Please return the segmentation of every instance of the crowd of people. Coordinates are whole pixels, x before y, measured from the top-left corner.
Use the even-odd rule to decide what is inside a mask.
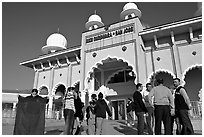
[[[176,124],[176,134],[181,135],[194,134],[193,126],[189,117],[189,111],[192,107],[188,96],[186,91],[184,87],[180,85],[180,78],[174,78],[173,82],[171,87],[167,87],[162,84],[164,83],[163,79],[157,79],[157,85],[153,87],[150,82],[146,84],[146,90],[143,90],[143,85],[140,83],[136,84],[136,90],[132,97],[134,99],[128,98],[127,107],[127,126],[130,127],[136,124],[133,113],[135,113],[137,120],[137,130],[139,135],[145,134],[145,128],[149,135],[161,135],[161,128],[163,123],[165,135],[173,135],[174,121]],[[81,100],[80,95],[81,97],[80,91],[76,91],[74,87],[68,87],[65,92],[63,99],[63,114],[65,122],[64,131],[64,135],[80,135],[82,130],[82,123],[85,117],[88,129],[88,135],[99,135],[103,134],[103,130],[104,120],[107,119],[107,113],[109,117],[108,119],[112,119],[112,114],[106,102],[103,98],[103,94],[100,92],[98,95],[94,94],[91,95],[91,100],[86,108],[85,112],[86,116],[84,116],[84,104]],[[42,102],[44,106],[48,102],[48,98],[43,98],[36,94],[38,93],[37,89],[33,89],[31,95],[25,98],[19,97],[19,106],[17,110],[16,124],[15,127],[14,134],[32,134],[38,133],[36,129],[27,129],[33,131],[29,133],[26,130],[22,132],[22,129],[17,128],[18,124],[22,123],[23,112],[26,110],[30,111],[33,110],[38,110],[37,113],[42,112],[44,112],[37,109],[33,109],[33,107],[37,106],[36,103]],[[22,107],[20,102],[33,102],[34,106],[28,108]],[[33,121],[31,123],[36,120],[36,116],[31,113],[27,117],[32,117]],[[41,124],[43,128],[45,127],[41,121]],[[34,127],[32,126],[26,126],[29,127]],[[43,117],[44,113],[42,113]]]
[[[174,77],[173,82],[171,87],[167,87],[162,84],[164,83],[163,79],[157,79],[157,85],[153,88],[150,82],[146,84],[146,89],[147,90],[143,91],[143,86],[140,82],[136,86],[136,90],[133,95],[133,101],[131,107],[132,109],[131,111],[127,106],[127,114],[128,118],[127,123],[128,127],[130,125],[130,121],[132,121],[132,117],[129,117],[129,115],[130,111],[134,112],[137,117],[138,125],[137,123],[138,134],[144,134],[144,130],[146,126],[148,133],[148,134],[153,135],[153,134],[157,135],[161,135],[161,130],[162,124],[163,122],[164,130],[164,134],[167,135],[173,135],[174,121],[176,124],[176,134],[179,135],[190,135],[194,134],[193,126],[189,117],[190,114],[189,111],[192,107],[190,101],[190,100],[185,89],[180,83],[180,79],[179,78],[175,78]]]
[[[84,106],[80,98],[80,92],[74,90],[74,87],[69,87],[67,90],[67,91],[64,98],[64,111],[65,127],[64,134],[67,135],[73,135],[73,134],[77,135],[81,134],[81,130],[82,124],[81,126],[84,117],[82,109]],[[91,97],[92,99],[86,109],[86,119],[88,127],[88,134],[91,135],[100,135],[102,134],[104,119],[106,119],[106,111],[110,117],[112,116],[111,112],[106,102],[103,98],[103,94],[100,92],[98,95],[98,100],[96,94],[92,94]],[[74,125],[75,124],[77,124],[75,133],[73,133]]]

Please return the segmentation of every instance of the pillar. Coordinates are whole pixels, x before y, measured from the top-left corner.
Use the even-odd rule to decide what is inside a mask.
[[[67,83],[67,87],[70,87],[71,86],[72,74],[72,65],[71,63],[68,67],[68,76]]]
[[[101,69],[101,85],[100,86],[104,85],[105,86],[104,73],[103,69],[102,71]]]
[[[173,31],[171,33],[172,45],[173,43],[172,47],[174,56],[175,68],[175,73],[176,77],[180,78],[181,80],[182,76],[182,72],[180,58],[178,48],[175,41]]]
[[[34,83],[33,88],[36,88],[37,89],[38,82],[39,76],[39,70],[36,70],[35,72]]]
[[[81,51],[81,62],[80,67],[81,65],[80,70],[80,85],[79,90],[80,90],[82,94],[80,95],[82,95],[81,98],[82,102],[86,103],[84,104],[86,105],[89,103],[84,101],[87,99],[85,99],[86,97],[86,93],[84,93],[88,91],[85,89],[85,64],[86,60],[85,45],[86,45],[85,42],[85,37],[83,33],[82,35],[82,39],[81,46],[82,44],[81,48],[82,46]]]
[[[49,96],[48,109],[48,117],[51,118],[52,117],[52,113],[53,101],[53,95],[52,90],[53,86],[54,74],[54,67],[52,67],[50,73],[49,89]]]

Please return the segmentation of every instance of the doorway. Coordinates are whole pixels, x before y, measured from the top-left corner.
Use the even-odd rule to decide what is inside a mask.
[[[126,113],[125,109],[126,111],[125,100],[114,100],[112,101],[111,102],[112,106],[112,110],[113,116],[112,118],[115,120],[125,120],[125,113]]]

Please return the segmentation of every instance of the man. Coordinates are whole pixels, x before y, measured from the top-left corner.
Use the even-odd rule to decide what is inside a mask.
[[[149,102],[153,107],[154,105],[155,123],[155,134],[157,135],[161,135],[161,122],[163,122],[164,128],[164,134],[166,135],[170,135],[171,133],[171,115],[175,115],[174,114],[174,103],[172,94],[170,90],[171,89],[169,89],[163,85],[163,79],[158,79],[157,82],[158,86],[154,87],[150,92],[148,96],[149,100]],[[152,98],[154,95],[154,104],[152,104]],[[170,113],[171,111],[171,114]]]
[[[65,122],[65,126],[64,135],[71,135],[73,130],[74,118],[74,114],[76,110],[75,111],[74,98],[75,100],[77,96],[74,90],[76,89],[74,87],[70,87],[67,89],[67,93],[65,94],[64,101],[65,105],[64,103],[64,111],[63,111]]]
[[[94,108],[96,104],[97,99],[96,98],[96,94],[92,94],[91,97],[92,100],[89,102],[89,105],[86,109],[86,114],[88,129],[88,135],[95,135],[96,129],[96,124],[95,120],[96,122],[95,118],[96,120],[94,112]]]
[[[18,103],[16,115],[14,130],[14,135],[42,135],[44,134],[45,124],[45,106],[48,101],[49,101],[47,97],[44,98],[38,95],[38,90],[36,89],[32,89],[31,94],[32,95],[25,97],[19,96],[18,99]]]
[[[143,95],[145,106],[146,107],[148,112],[146,117],[146,121],[148,132],[150,135],[153,135],[153,131],[154,117],[153,108],[149,102],[148,95],[152,88],[152,87],[151,83],[147,83],[146,85],[146,89],[143,93]]]
[[[190,100],[188,96],[184,87],[180,85],[180,80],[179,78],[175,78],[173,81],[174,86],[176,87],[175,96],[175,108],[178,112],[178,116],[180,121],[181,121],[182,129],[182,133],[180,134],[190,135],[194,134],[194,132],[192,124],[190,120],[188,110],[192,109],[191,108],[191,105]]]
[[[77,135],[81,134],[81,129],[82,125],[81,124],[83,120],[84,117],[82,109],[83,109],[84,105],[83,101],[82,103],[80,96],[81,98],[81,92],[79,91],[75,91],[76,95],[76,98],[74,100],[75,111],[74,116],[75,120],[74,125],[76,125],[76,130],[74,134]]]
[[[110,118],[112,115],[107,104],[103,98],[103,94],[100,92],[98,95],[98,100],[96,102],[96,106],[94,107],[96,116],[96,135],[101,135],[102,133],[102,129],[104,120],[106,117],[106,111],[108,114]]]
[[[175,115],[171,116],[171,135],[173,135],[174,122],[175,122],[177,127],[176,131],[176,135],[180,135],[181,133],[181,125],[179,121],[178,115],[176,109],[175,110]],[[173,85],[168,88],[171,90],[173,97],[174,100],[175,98],[175,87]]]
[[[142,92],[143,88],[142,84],[140,83],[139,82],[136,86],[136,90],[133,95],[134,105],[134,107],[135,113],[138,119],[137,130],[138,128],[138,135],[140,135],[144,134],[144,115],[147,111],[147,110],[144,103],[142,99],[142,96],[140,92]]]

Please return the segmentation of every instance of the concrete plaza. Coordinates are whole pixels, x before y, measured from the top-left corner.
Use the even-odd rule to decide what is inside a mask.
[[[137,135],[137,130],[136,125],[132,127],[129,127],[127,126],[125,121],[123,120],[117,120],[119,121],[113,120],[106,120],[103,128],[104,129],[102,134],[105,135]],[[45,135],[61,135],[63,134],[64,126],[64,119],[58,120],[50,119],[46,119],[45,131]],[[2,118],[2,135],[11,135],[13,134],[14,124],[15,119],[13,118]],[[192,122],[194,129],[196,135],[202,135],[202,120],[192,120]],[[82,135],[87,135],[87,126],[85,120],[83,123]],[[175,130],[174,133],[175,135]]]

